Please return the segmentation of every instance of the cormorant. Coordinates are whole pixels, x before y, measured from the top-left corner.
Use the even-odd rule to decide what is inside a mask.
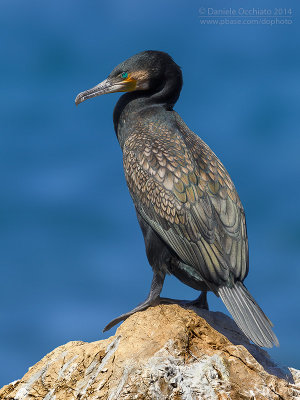
[[[150,292],[146,300],[131,311],[120,316],[109,323],[104,330],[109,329],[135,312],[143,310],[152,305],[175,301],[160,296],[166,274],[172,274],[185,284],[202,292],[194,304],[207,309],[206,291],[211,291],[221,298],[237,324],[247,337],[259,346],[270,347],[279,343],[272,329],[272,324],[243,284],[249,268],[247,232],[244,210],[232,180],[222,163],[209,147],[189,128],[173,108],[180,94],[182,86],[182,73],[180,68],[166,52],[148,50],[137,54],[118,65],[102,83],[79,94],[75,101],[76,105],[90,98],[108,93],[119,92],[129,92],[121,96],[115,107],[113,117],[115,131],[123,153],[123,162],[126,181],[135,206],[137,217],[144,237],[147,256],[153,271],[153,277]]]

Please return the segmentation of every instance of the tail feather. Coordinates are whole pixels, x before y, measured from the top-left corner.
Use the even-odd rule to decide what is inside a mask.
[[[273,347],[273,345],[279,346],[278,340],[272,329],[273,325],[255,301],[242,282],[236,282],[232,288],[224,286],[218,289],[218,293],[230,313],[239,327],[250,340],[256,344],[263,347]]]

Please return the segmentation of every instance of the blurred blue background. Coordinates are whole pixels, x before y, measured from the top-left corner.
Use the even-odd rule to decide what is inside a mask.
[[[127,1],[29,0],[25,1],[2,0],[0,4],[1,97],[0,118],[1,223],[0,360],[0,386],[19,378],[47,352],[71,340],[93,341],[105,338],[114,333],[101,334],[101,330],[108,321],[133,307],[144,299],[149,289],[152,275],[145,256],[143,240],[123,175],[121,153],[113,130],[112,113],[119,93],[88,101],[76,108],[73,101],[78,92],[90,88],[105,78],[116,64],[141,50],[152,49],[168,51],[182,68],[184,79],[183,91],[175,108],[191,128],[201,136],[221,159],[231,174],[246,210],[250,247],[250,273],[245,284],[273,322],[281,347],[270,351],[271,356],[281,364],[300,368],[299,242],[300,236],[299,197],[299,115],[300,69],[299,1],[247,1],[247,8],[291,7],[293,11],[292,25],[204,25],[199,18],[199,7],[224,8],[224,1],[191,0],[185,4],[178,0]],[[170,276],[165,285],[162,295],[193,300],[197,293]],[[226,311],[219,298],[209,295],[210,309]],[[225,5],[240,8],[243,2],[230,1]]]

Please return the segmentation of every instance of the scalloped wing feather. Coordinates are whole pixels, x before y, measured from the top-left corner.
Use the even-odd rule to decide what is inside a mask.
[[[168,124],[158,126],[154,123],[144,128],[140,126],[126,141],[123,150],[123,158],[126,181],[137,210],[141,215],[186,264],[194,268],[211,287],[222,285],[233,278],[244,279],[248,270],[248,250],[245,217],[239,198],[227,172],[219,160],[204,142],[191,131],[187,127],[175,112],[176,123],[171,130]]]

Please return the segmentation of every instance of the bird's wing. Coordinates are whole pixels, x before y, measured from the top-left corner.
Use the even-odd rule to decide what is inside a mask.
[[[191,131],[187,132],[179,124],[172,129],[160,126],[158,132],[152,127],[149,132],[130,135],[123,148],[123,158],[125,174],[129,189],[137,210],[142,216],[182,260],[186,264],[194,268],[207,283],[212,287],[221,285],[235,278],[243,280],[247,274],[248,268],[248,253],[245,217],[239,198],[227,172],[219,160],[204,142]]]

